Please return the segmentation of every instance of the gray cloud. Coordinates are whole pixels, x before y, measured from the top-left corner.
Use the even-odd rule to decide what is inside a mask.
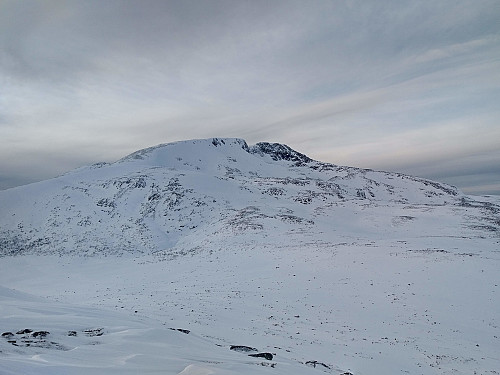
[[[480,159],[467,159],[500,147],[498,126],[500,90],[500,33],[498,29],[500,6],[496,0],[462,1],[322,1],[306,3],[299,1],[86,1],[3,1],[0,5],[0,171],[5,187],[26,181],[45,178],[77,166],[101,160],[113,160],[139,148],[174,140],[215,136],[245,137],[249,142],[268,140],[286,143],[314,157],[339,164],[410,171],[440,180],[453,168],[457,185],[472,183],[470,169],[483,170],[482,186],[496,184],[491,178],[494,169],[486,170]],[[489,167],[500,163],[499,154],[493,154]],[[471,164],[468,171],[458,168],[466,158]],[[458,163],[445,166],[451,158]]]

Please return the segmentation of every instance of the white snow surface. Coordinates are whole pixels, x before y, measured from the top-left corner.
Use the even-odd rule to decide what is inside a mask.
[[[0,374],[348,374],[500,374],[500,299],[498,295],[500,272],[500,200],[496,197],[471,197],[447,185],[406,175],[338,166],[315,161],[283,145],[262,143],[250,147],[242,139],[211,139],[171,143],[141,150],[111,164],[103,163],[81,168],[54,179],[0,192],[0,335]],[[230,350],[232,344],[256,348],[256,353]],[[272,360],[247,354],[272,353]]]

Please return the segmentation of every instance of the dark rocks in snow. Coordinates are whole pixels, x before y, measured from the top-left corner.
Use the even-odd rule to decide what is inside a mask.
[[[320,366],[325,368],[327,369],[331,369],[330,366],[327,365],[321,362],[315,361],[316,360],[312,361],[307,361],[305,364],[312,367],[316,368],[316,366]]]
[[[248,346],[237,345],[234,345],[230,346],[230,350],[231,350],[242,353],[256,352],[259,351],[255,348]],[[263,358],[267,360],[272,360],[273,358],[273,354],[271,353],[263,352],[261,353],[256,353],[248,354],[248,356],[260,358]]]
[[[178,328],[170,328],[171,330],[175,330],[181,332],[185,334],[189,334],[190,332],[190,330]]]
[[[32,334],[32,337],[37,338],[43,338],[50,334],[50,332],[46,331],[37,331]]]
[[[456,196],[458,195],[458,191],[456,187],[447,185],[437,182],[421,178],[408,176],[408,178],[410,178],[414,180],[422,183],[427,186],[430,186],[437,190],[440,190],[449,195]]]
[[[15,333],[19,335],[23,334],[27,334],[33,332],[33,330],[29,329],[22,329],[24,330],[20,330]]]
[[[260,362],[258,365],[262,366],[267,367],[275,368],[276,367],[276,363],[270,363],[264,362]]]
[[[104,329],[102,328],[97,328],[93,329],[88,329],[83,331],[83,333],[89,337],[95,337],[102,336],[104,333]]]
[[[122,191],[127,190],[139,188],[145,188],[147,184],[146,181],[146,176],[137,176],[133,177],[129,177],[123,178],[113,181],[113,185]]]
[[[111,199],[107,198],[102,198],[97,202],[97,206],[104,207],[113,208],[117,207],[116,206],[115,202]]]
[[[252,357],[265,358],[267,360],[271,360],[273,359],[273,355],[272,353],[264,352],[265,353],[260,353],[250,354],[248,355]]]
[[[51,333],[47,331],[38,331],[34,332],[30,329],[24,329],[16,332],[16,336],[17,335],[22,337],[17,337],[11,332],[4,332],[1,336],[7,339],[7,342],[14,346],[19,347],[31,347],[51,349],[64,350],[70,350],[62,345],[56,342],[50,341],[46,341],[45,338]]]
[[[94,168],[101,168],[109,164],[106,162],[98,162],[93,164],[89,167]]]
[[[77,332],[75,331],[68,331],[67,336],[74,337],[78,336],[77,335]]]
[[[226,144],[225,143],[224,139],[213,138],[212,140],[212,144],[216,147],[217,147],[222,144]]]
[[[230,351],[231,350],[239,352],[256,352],[259,351],[255,348],[247,346],[233,345],[231,345],[230,347]]]
[[[51,341],[49,342],[45,340],[36,340],[38,341],[34,341],[30,342],[24,344],[29,347],[29,346],[33,347],[49,349],[63,350],[65,351],[70,349],[56,342]]]
[[[36,338],[44,338],[51,333],[47,331],[39,331],[33,332],[33,330],[31,329],[23,329],[16,332],[16,335],[27,335],[23,337],[25,339],[29,337]],[[6,332],[2,333],[2,337],[4,337],[8,339],[14,337],[14,334],[11,332]]]
[[[147,199],[149,201],[156,201],[160,200],[162,196],[161,195],[160,193],[156,192],[152,193]]]

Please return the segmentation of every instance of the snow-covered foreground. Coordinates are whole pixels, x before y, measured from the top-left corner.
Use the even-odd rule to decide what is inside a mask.
[[[139,151],[115,163],[82,168],[55,179],[0,192],[0,374],[9,374],[265,374],[346,374],[362,375],[417,374],[500,374],[500,199],[493,197],[469,197],[449,186],[409,176],[344,167],[314,161],[283,145],[262,143],[252,147],[238,139],[185,141]]]
[[[99,309],[56,303],[4,288],[0,288],[0,295],[2,318],[2,327],[13,327],[13,332],[5,332],[1,343],[0,374],[9,374],[177,374],[190,375],[252,373],[253,366],[268,367],[271,363],[260,358],[253,358],[231,350],[217,346],[193,333],[183,330],[167,329],[162,325],[143,317],[132,317],[122,313]],[[286,374],[288,366],[294,369],[294,365],[284,361],[278,370],[272,373]]]
[[[443,238],[418,237],[404,241],[381,240],[359,243],[340,243],[329,246],[266,247],[262,246],[214,251],[159,262],[153,257],[127,258],[97,258],[25,256],[2,259],[1,285],[48,298],[43,301],[2,291],[1,329],[12,332],[25,328],[51,331],[50,339],[72,350],[68,351],[40,348],[19,348],[2,341],[0,367],[13,373],[73,373],[150,372],[177,374],[190,364],[213,371],[191,373],[249,373],[302,374],[311,371],[339,374],[348,371],[354,374],[498,374],[500,367],[498,349],[500,344],[499,251],[489,239]],[[275,355],[272,361],[256,360],[229,350],[229,345],[247,345]],[[63,336],[70,330],[80,331],[103,327],[105,334],[97,338],[88,338],[82,333],[76,338]],[[318,361],[328,366],[306,367],[306,361]],[[187,335],[167,328],[181,328],[192,331]]]

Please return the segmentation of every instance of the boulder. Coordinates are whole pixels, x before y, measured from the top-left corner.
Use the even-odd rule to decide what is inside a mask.
[[[264,352],[265,353],[260,353],[250,354],[248,355],[252,357],[265,358],[267,360],[271,360],[273,359],[273,355],[272,353]]]

